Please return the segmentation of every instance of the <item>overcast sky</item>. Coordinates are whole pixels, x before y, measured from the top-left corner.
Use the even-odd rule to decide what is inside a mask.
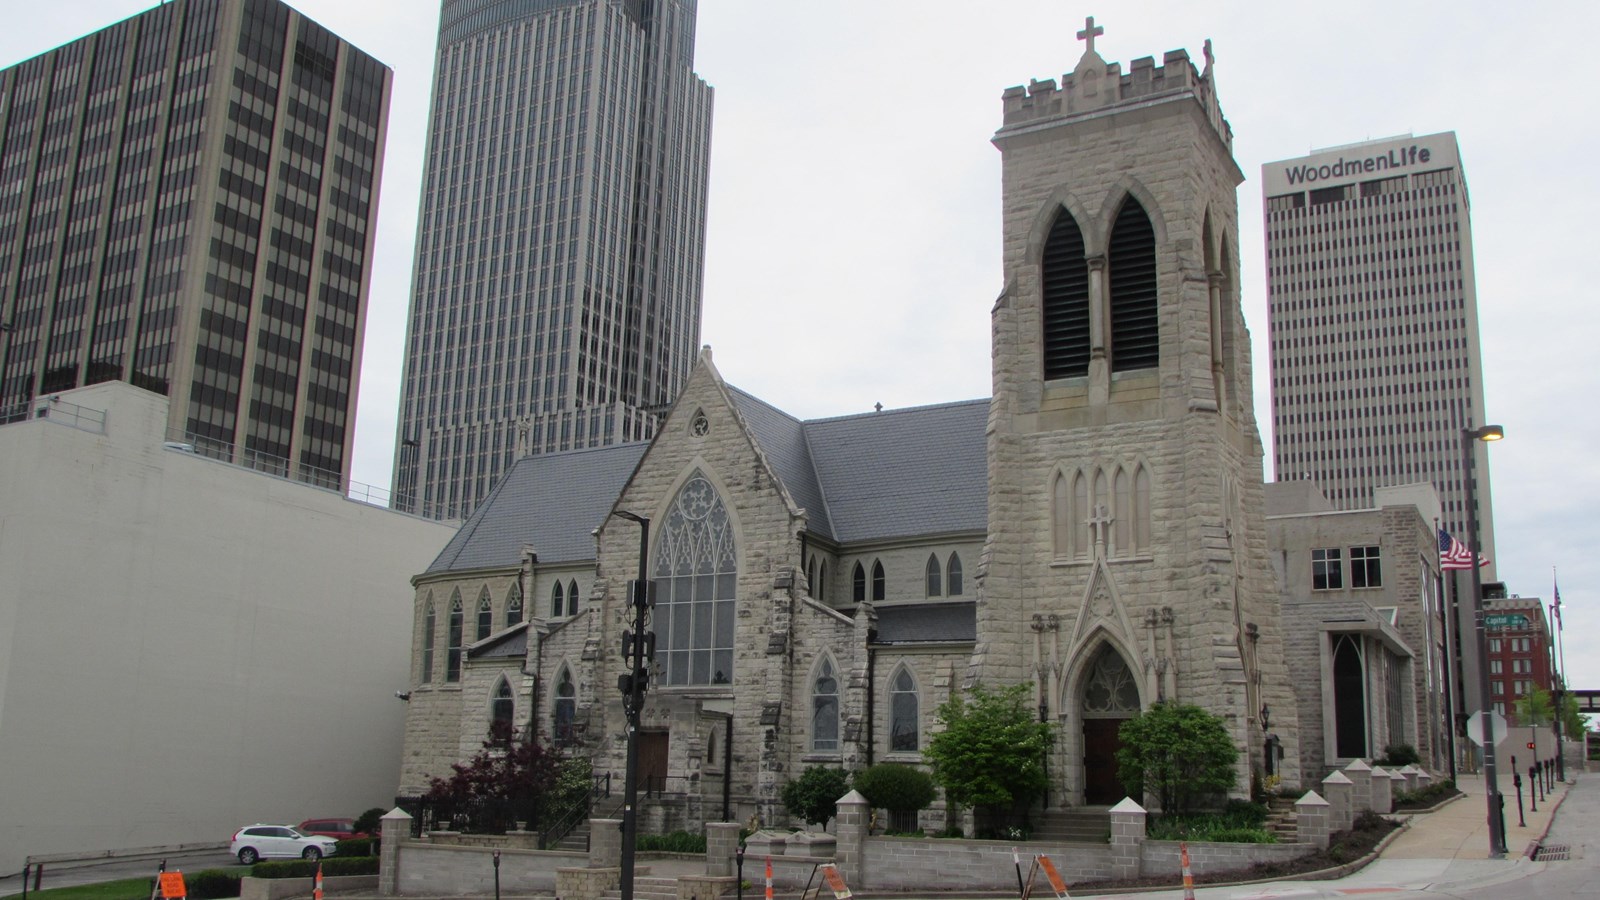
[[[1600,689],[1600,546],[1597,400],[1600,396],[1591,277],[1581,273],[1597,256],[1588,219],[1600,197],[1599,131],[1589,69],[1600,4],[1556,1],[1517,8],[1483,2],[1118,2],[1096,6],[1052,0],[700,0],[696,71],[716,89],[703,336],[726,379],[803,418],[988,396],[989,310],[1001,286],[998,152],[991,145],[1004,88],[1069,72],[1082,52],[1075,33],[1091,13],[1105,30],[1096,47],[1109,63],[1186,48],[1197,61],[1205,38],[1213,39],[1220,98],[1246,180],[1239,190],[1244,308],[1253,335],[1258,417],[1270,448],[1260,165],[1319,148],[1406,133],[1458,132],[1472,203],[1488,419],[1506,426],[1507,439],[1490,449],[1500,576],[1514,593],[1550,599],[1553,568],[1559,567],[1565,608],[1567,669],[1573,687]],[[356,440],[355,480],[388,487],[437,18],[438,0],[300,0],[295,6],[394,68],[395,78]],[[150,7],[140,0],[1,1],[0,66],[9,65]]]

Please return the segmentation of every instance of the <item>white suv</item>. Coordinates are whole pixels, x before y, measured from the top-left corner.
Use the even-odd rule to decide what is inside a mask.
[[[234,834],[230,844],[230,853],[238,858],[242,865],[253,865],[257,860],[265,858],[301,858],[314,860],[335,854],[335,840],[329,837],[303,834],[292,827],[281,825],[257,824],[242,828]]]

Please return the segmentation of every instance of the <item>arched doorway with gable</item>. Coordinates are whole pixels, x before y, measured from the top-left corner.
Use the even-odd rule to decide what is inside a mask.
[[[1080,765],[1083,803],[1087,806],[1109,806],[1121,801],[1127,795],[1118,777],[1116,755],[1121,743],[1118,733],[1122,724],[1142,710],[1138,677],[1126,658],[1110,641],[1101,641],[1090,650],[1075,682],[1070,685],[1067,708],[1077,713],[1067,719],[1081,722],[1081,757],[1073,761]]]

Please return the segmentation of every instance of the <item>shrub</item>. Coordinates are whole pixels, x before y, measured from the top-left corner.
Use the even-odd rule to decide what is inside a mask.
[[[1414,746],[1407,744],[1397,744],[1385,746],[1384,756],[1376,761],[1380,766],[1398,768],[1407,765],[1415,765],[1420,763],[1420,757]]]
[[[837,800],[848,792],[850,787],[848,774],[842,769],[822,766],[810,766],[799,777],[787,783],[782,790],[781,799],[786,809],[790,814],[806,823],[818,823],[824,825],[835,815]]]
[[[695,834],[680,830],[663,835],[637,835],[636,849],[643,851],[686,853],[702,854],[706,852],[707,842],[704,834]]]
[[[234,898],[240,895],[240,874],[233,872],[216,869],[208,869],[185,875],[185,884],[189,900],[218,900],[218,898]]]
[[[357,832],[378,835],[381,829],[381,818],[386,812],[382,807],[374,807],[365,811],[354,820],[353,830]]]
[[[936,798],[936,790],[931,776],[919,769],[904,764],[884,763],[871,766],[855,775],[853,779],[854,788],[864,796],[872,807],[887,809],[892,812],[913,813],[928,807]]]
[[[951,803],[976,808],[996,829],[1008,826],[1049,788],[1044,756],[1055,738],[1052,724],[1038,722],[1032,704],[1032,685],[1024,683],[990,692],[978,684],[965,694],[955,693],[937,709],[936,719],[942,728],[932,735],[922,757],[932,765],[933,777]]]
[[[1121,725],[1119,735],[1123,746],[1116,752],[1119,779],[1133,798],[1148,792],[1156,796],[1163,813],[1184,813],[1200,802],[1233,788],[1237,779],[1233,767],[1238,754],[1222,719],[1197,706],[1172,703],[1158,703]]]
[[[378,841],[372,838],[352,838],[336,840],[336,855],[342,858],[351,857],[358,857],[375,855]]]
[[[288,878],[312,878],[316,873],[318,862],[311,860],[288,860],[256,863],[251,869],[250,877],[273,879]],[[321,860],[322,870],[325,877],[378,874],[379,859],[375,857],[363,857],[347,858],[329,857]]]

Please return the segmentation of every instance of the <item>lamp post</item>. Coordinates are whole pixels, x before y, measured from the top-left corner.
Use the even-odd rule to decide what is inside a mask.
[[[1473,429],[1470,425],[1462,430],[1466,514],[1471,565],[1471,581],[1477,656],[1480,707],[1483,711],[1484,769],[1489,831],[1489,851],[1492,858],[1503,858],[1507,851],[1503,813],[1503,799],[1498,790],[1493,712],[1488,667],[1488,648],[1479,561],[1480,551],[1477,529],[1478,523],[1474,486],[1475,480],[1474,453],[1476,441],[1493,442],[1504,438],[1504,429],[1492,424]]]
[[[631,587],[629,600],[634,613],[632,631],[624,634],[623,657],[630,670],[619,678],[618,685],[624,696],[624,709],[626,721],[626,756],[619,888],[622,900],[634,900],[634,864],[637,836],[637,781],[639,754],[639,725],[648,670],[645,661],[646,651],[646,621],[648,593],[646,576],[649,533],[649,519],[630,512],[618,510],[611,514],[640,525],[640,541],[637,579]]]

